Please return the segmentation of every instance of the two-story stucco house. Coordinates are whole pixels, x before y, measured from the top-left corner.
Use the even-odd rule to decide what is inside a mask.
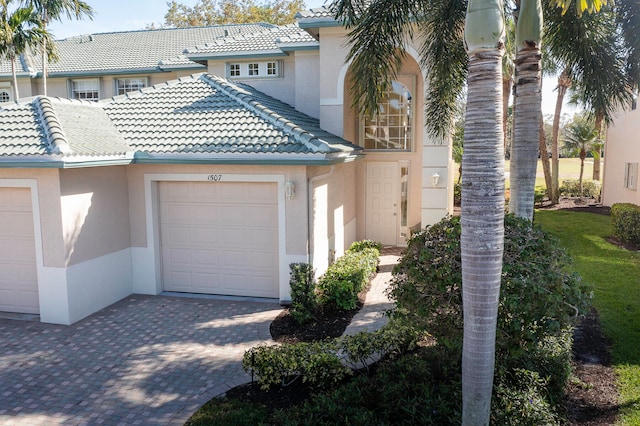
[[[621,112],[615,119],[614,124],[607,129],[605,148],[605,160],[602,197],[602,204],[608,206],[617,203],[632,203],[640,206],[640,191],[638,191],[638,165],[640,161],[640,109],[636,108],[635,104],[631,110]]]
[[[61,62],[52,66],[48,79],[48,96],[40,96],[41,77],[33,58],[22,58],[26,67],[20,78],[21,93],[31,97],[0,104],[0,286],[0,311],[35,313],[45,322],[70,324],[130,294],[180,292],[275,298],[286,304],[290,299],[289,263],[312,262],[318,275],[355,240],[370,238],[388,245],[404,245],[411,230],[437,221],[452,211],[450,144],[428,138],[423,115],[424,71],[419,64],[416,45],[406,45],[407,57],[378,117],[361,117],[351,107],[345,30],[323,7],[300,14],[298,25],[281,26],[265,25],[225,26],[203,29],[141,31],[84,36],[60,41]],[[0,88],[10,88],[11,77],[2,64]],[[167,51],[166,36],[180,49]],[[146,57],[143,66],[134,60],[136,56]],[[122,47],[111,53],[114,40]],[[161,54],[145,55],[156,48]]]

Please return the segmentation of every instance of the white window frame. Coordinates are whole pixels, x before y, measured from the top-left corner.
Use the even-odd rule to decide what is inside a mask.
[[[70,98],[75,99],[92,101],[96,101],[101,98],[100,87],[100,81],[97,77],[92,79],[73,79],[69,81],[69,86]],[[86,94],[90,92],[95,92],[95,97],[87,97]],[[79,94],[84,92],[85,96],[76,96],[76,94]],[[87,86],[76,89],[76,86],[82,86],[80,85]]]
[[[226,64],[226,68],[227,78],[234,79],[257,79],[280,78],[283,76],[283,62],[279,60],[267,60],[263,61],[239,62],[230,62]]]
[[[240,77],[241,75],[241,64],[237,63],[232,63],[228,65],[228,73],[229,77]]]
[[[637,190],[638,172],[638,163],[629,163],[625,163],[624,176],[624,188],[632,190]]]
[[[148,87],[149,83],[148,77],[126,77],[115,79],[115,95],[122,95],[131,92],[137,91],[144,87]],[[136,85],[136,82],[141,83]]]
[[[415,150],[415,140],[416,126],[415,115],[416,105],[414,104],[416,87],[414,75],[399,75],[393,83],[398,83],[407,89],[409,97],[408,100],[409,104],[404,106],[409,114],[407,122],[403,125],[396,121],[402,116],[396,113],[391,114],[391,103],[387,100],[380,103],[380,110],[384,112],[376,117],[370,117],[360,116],[359,123],[359,136],[358,134],[359,145],[366,150],[374,152],[410,152]],[[398,137],[404,127],[405,136],[403,140]],[[367,140],[373,141],[374,146],[367,142]],[[367,137],[370,133],[372,137]]]

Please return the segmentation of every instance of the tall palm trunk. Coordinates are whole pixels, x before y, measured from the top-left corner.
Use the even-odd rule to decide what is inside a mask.
[[[462,366],[462,380],[463,404],[462,425],[488,425],[489,421],[495,362],[495,341],[504,239],[504,153],[502,119],[502,67],[504,24],[501,0],[470,0],[468,4],[465,32],[469,60],[467,105],[465,123],[462,188],[461,228],[462,279],[464,323]]]
[[[541,108],[541,54],[540,50],[542,19],[542,7],[539,0],[521,0],[516,28],[515,96],[514,136],[511,147],[510,180],[511,185],[509,207],[510,212],[519,217],[533,220],[535,181],[540,138]]]
[[[11,66],[13,83],[13,87],[14,101],[18,102],[19,98],[19,93],[17,77],[16,66],[16,60],[15,55],[11,57]]]
[[[580,198],[581,200],[584,196],[583,185],[584,163],[586,156],[586,151],[583,147],[580,152],[580,161],[581,161],[580,165],[579,184]]]
[[[592,180],[596,181],[600,181],[601,169],[602,145],[599,143],[593,151],[592,150],[594,162]],[[602,143],[602,128],[603,114],[597,111],[595,119],[595,129],[597,133],[598,141]]]
[[[540,157],[543,168],[546,188],[547,195],[550,200],[551,198],[551,190],[552,184],[551,167],[547,150],[546,140],[546,136],[544,130],[544,123],[542,119],[540,122],[540,140],[539,145]]]
[[[47,96],[47,79],[48,69],[47,71],[48,65],[48,49],[46,37],[42,43],[41,49],[42,71],[43,93],[44,96]],[[48,14],[45,8],[42,15],[42,24],[43,32],[46,33],[48,20]]]
[[[510,98],[513,84],[513,79],[510,75],[508,76],[503,74],[502,84],[503,96],[503,114],[502,118],[503,120],[504,148],[505,156],[508,157],[507,152],[509,144],[509,132],[508,119],[509,115],[508,111],[509,99]]]
[[[565,94],[571,85],[571,80],[568,73],[569,69],[565,69],[558,78],[557,97],[553,121],[552,150],[552,179],[551,200],[552,204],[559,204],[559,154],[558,145],[559,131],[560,117]]]

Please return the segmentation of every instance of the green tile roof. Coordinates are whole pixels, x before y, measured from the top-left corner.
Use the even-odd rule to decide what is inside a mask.
[[[321,129],[318,120],[301,113],[292,107],[246,85],[235,84],[221,78],[205,74],[198,74],[95,103],[46,97],[38,97],[16,103],[0,104],[0,167],[6,167],[27,161],[56,161],[64,168],[80,161],[85,165],[98,162],[119,160],[124,163],[137,161],[182,162],[207,162],[284,163],[314,164],[348,160],[359,156],[362,149]]]
[[[59,61],[48,63],[49,76],[85,73],[89,74],[98,72],[160,70],[177,66],[206,69],[206,67],[189,60],[183,54],[185,49],[210,42],[220,38],[267,32],[277,27],[270,24],[243,24],[239,25],[223,25],[217,26],[102,33],[72,37],[56,41],[59,57]],[[41,56],[36,51],[23,56],[17,65],[19,74],[42,72]],[[0,65],[0,75],[11,76],[11,66],[9,60],[1,60]]]
[[[196,59],[222,57],[253,56],[257,54],[266,55],[283,55],[285,50],[291,49],[297,46],[304,47],[319,47],[318,41],[308,33],[296,25],[291,25],[274,27],[264,31],[221,38],[208,42],[208,43],[185,49],[185,54],[188,58]]]

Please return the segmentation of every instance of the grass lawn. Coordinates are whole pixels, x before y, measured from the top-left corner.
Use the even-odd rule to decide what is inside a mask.
[[[575,267],[585,281],[594,286],[594,304],[600,314],[601,323],[605,333],[613,341],[612,352],[614,365],[618,378],[621,397],[622,417],[619,424],[626,425],[640,425],[640,252],[633,252],[622,249],[606,241],[612,233],[610,217],[597,214],[561,211],[535,211],[535,222],[559,238],[573,258]]]

